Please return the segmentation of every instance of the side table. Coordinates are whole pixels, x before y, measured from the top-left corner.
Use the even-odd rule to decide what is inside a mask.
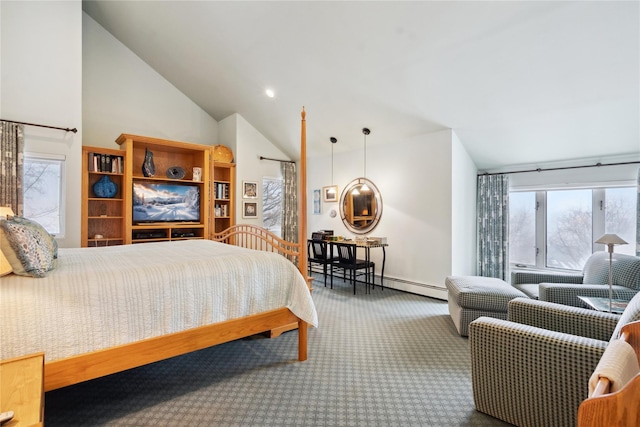
[[[624,310],[627,306],[629,301],[620,299],[611,299],[611,312],[610,309],[610,302],[609,298],[600,297],[596,297],[578,296],[578,298],[586,304],[590,308],[594,309],[598,311],[606,312],[610,312],[616,314],[622,314]]]
[[[3,427],[29,426],[42,425],[44,409],[44,384],[43,380],[44,362],[44,352],[0,361],[0,412],[13,411],[14,415],[13,419],[4,424]]]

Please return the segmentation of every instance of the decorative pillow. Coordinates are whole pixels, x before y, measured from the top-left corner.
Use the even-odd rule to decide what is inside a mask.
[[[11,265],[6,257],[2,251],[0,249],[0,276],[3,276],[8,274],[12,272],[12,268]]]
[[[54,268],[54,259],[57,255],[57,244],[54,238],[38,223],[22,217],[14,216],[0,221],[0,247],[10,264],[15,274],[37,277],[43,277]]]

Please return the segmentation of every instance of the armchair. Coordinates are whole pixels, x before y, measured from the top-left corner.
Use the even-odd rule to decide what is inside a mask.
[[[595,252],[586,262],[582,273],[565,274],[559,273],[546,273],[519,271],[511,273],[511,285],[533,298],[541,300],[579,307],[585,306],[577,297],[581,296],[600,297],[609,298],[608,280],[609,276],[609,254],[605,252]],[[612,267],[613,290],[614,298],[630,300],[640,289],[640,257],[614,253]]]
[[[509,302],[507,320],[485,317],[478,318],[469,325],[473,393],[476,409],[507,422],[520,426],[576,426],[578,406],[588,395],[588,382],[610,340],[617,339],[622,326],[640,318],[640,294],[636,294],[621,316],[609,313],[524,298],[516,298]]]

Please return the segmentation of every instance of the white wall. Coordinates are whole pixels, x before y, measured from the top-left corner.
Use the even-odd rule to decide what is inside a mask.
[[[109,33],[89,16],[83,12],[82,17],[82,74],[83,83],[82,106],[84,134],[83,145],[117,148],[115,140],[121,133],[126,133],[210,145],[218,144],[218,123],[198,106]]]
[[[220,122],[221,131],[221,143],[233,149],[236,166],[236,223],[247,223],[262,226],[262,178],[281,178],[280,163],[274,161],[260,160],[260,156],[285,160],[291,159],[276,147],[239,114],[234,114]],[[258,217],[254,219],[242,217],[242,185],[243,181],[252,181],[258,183],[258,199],[245,199],[245,201],[258,202]]]
[[[448,130],[420,136],[394,144],[392,149],[370,145],[367,149],[367,177],[374,182],[381,192],[383,203],[383,211],[380,223],[369,235],[388,238],[389,246],[386,251],[385,284],[395,288],[446,299],[444,284],[445,277],[456,271],[471,274],[473,266],[471,259],[475,259],[475,238],[473,222],[475,218],[475,167],[459,142],[452,140],[452,132]],[[322,203],[322,212],[319,216],[312,213],[312,191],[331,184],[331,156],[322,158],[314,158],[308,165],[309,232],[324,229],[333,229],[335,234],[353,237],[352,233],[346,230],[339,216],[331,218],[328,211],[339,208],[337,203]],[[334,154],[334,181],[340,192],[352,180],[363,175],[363,150],[346,153]],[[382,263],[381,250],[374,249],[371,253],[379,275]],[[464,232],[453,235],[454,224],[464,227]],[[454,214],[453,208],[466,210]],[[462,175],[453,179],[453,173]],[[460,192],[454,195],[453,188]],[[371,138],[376,130],[372,129]]]
[[[451,275],[476,275],[477,233],[476,209],[477,189],[477,168],[454,131],[452,136],[452,185],[451,189],[452,201],[451,212],[452,218],[451,241],[452,239],[451,254],[452,260]]]
[[[75,134],[62,131],[25,126],[25,151],[29,152],[64,155],[66,160],[65,177],[65,236],[58,239],[60,247],[76,247],[80,245],[80,225],[81,148],[83,135],[82,118],[82,14],[80,1],[33,2],[11,1],[0,1],[1,68],[0,81],[0,118],[61,127],[77,128],[79,132]]]

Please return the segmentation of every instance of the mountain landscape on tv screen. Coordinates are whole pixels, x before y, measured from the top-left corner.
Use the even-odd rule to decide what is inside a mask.
[[[200,201],[199,190],[198,186],[166,184],[140,183],[134,183],[133,196],[133,222],[165,222],[200,221]]]

